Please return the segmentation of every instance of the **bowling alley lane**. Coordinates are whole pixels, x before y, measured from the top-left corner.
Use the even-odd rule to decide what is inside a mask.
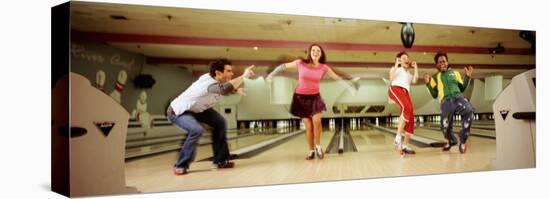
[[[250,158],[234,160],[237,167],[230,169],[211,169],[211,161],[198,161],[192,164],[188,174],[181,176],[174,176],[171,169],[177,153],[168,153],[140,159],[126,163],[126,174],[128,186],[135,186],[143,192],[150,192],[234,187],[324,181],[419,175],[493,170],[492,162],[495,158],[495,140],[471,137],[467,154],[460,154],[455,146],[450,152],[444,152],[439,148],[411,146],[417,151],[416,155],[402,156],[395,152],[392,145],[393,135],[388,133],[372,129],[363,129],[350,132],[357,148],[358,152],[351,152],[326,154],[324,159],[304,160],[307,150],[305,134],[298,135],[279,145]],[[334,132],[326,130],[323,134],[321,141],[322,146],[326,148]],[[425,130],[419,130],[420,134]]]

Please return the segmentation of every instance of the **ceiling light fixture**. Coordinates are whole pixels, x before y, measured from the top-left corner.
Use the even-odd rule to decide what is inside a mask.
[[[110,18],[114,20],[128,20],[128,18],[122,15],[110,15]]]
[[[496,47],[492,48],[490,48],[488,49],[490,53],[494,54],[498,54],[503,53],[505,52],[505,48],[500,44],[502,43],[498,43]]]

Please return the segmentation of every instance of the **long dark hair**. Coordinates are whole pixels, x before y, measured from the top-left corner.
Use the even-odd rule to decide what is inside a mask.
[[[308,63],[308,64],[313,62],[311,55],[311,51],[312,47],[317,46],[320,48],[321,52],[321,57],[319,59],[319,63],[325,64],[326,60],[326,57],[325,52],[322,47],[318,44],[313,44],[311,45],[310,45],[307,51],[307,57],[306,59],[300,58],[304,63]]]

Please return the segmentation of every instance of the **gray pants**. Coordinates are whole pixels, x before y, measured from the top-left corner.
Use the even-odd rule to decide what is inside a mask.
[[[462,121],[462,129],[460,132],[460,143],[465,143],[470,133],[470,129],[473,119],[474,109],[465,97],[460,96],[453,98],[444,100],[441,106],[441,129],[443,133],[445,138],[453,145],[457,143],[456,137],[454,136],[452,128],[453,128],[454,115],[457,114],[461,115]]]

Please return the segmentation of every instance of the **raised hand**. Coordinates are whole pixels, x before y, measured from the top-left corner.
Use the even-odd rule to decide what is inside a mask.
[[[243,75],[245,78],[249,78],[255,75],[254,74],[254,73],[252,69],[256,66],[254,65],[250,65],[252,66],[247,67],[244,72]]]
[[[431,75],[427,73],[424,74],[424,79],[425,83],[429,83],[431,79]]]
[[[416,61],[412,61],[411,64],[415,70],[416,68],[417,70],[418,65],[417,67],[417,62]]]
[[[466,76],[472,77],[471,76],[473,72],[473,67],[471,66],[467,66],[469,67],[465,67],[464,69]]]
[[[266,82],[272,82],[272,79],[274,79],[270,76],[268,75],[264,78]]]

